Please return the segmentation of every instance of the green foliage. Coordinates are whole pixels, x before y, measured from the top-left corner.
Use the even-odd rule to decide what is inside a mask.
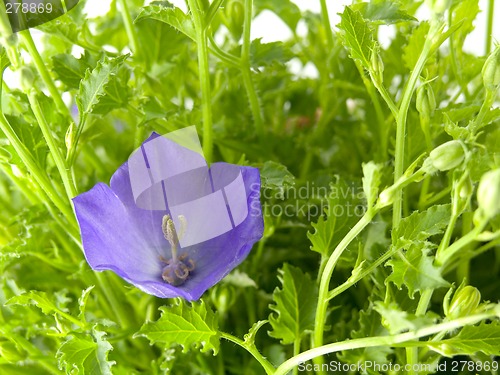
[[[108,360],[108,354],[113,348],[110,343],[106,340],[104,331],[93,330],[91,335],[79,335],[71,336],[62,344],[57,353],[60,368],[65,370],[68,373],[97,374],[108,375],[112,374],[112,367],[115,362]]]
[[[312,281],[309,275],[302,272],[299,268],[286,264],[279,272],[279,277],[282,284],[282,289],[276,288],[273,294],[274,305],[270,305],[270,309],[276,313],[270,315],[269,321],[273,328],[269,335],[275,338],[280,339],[282,344],[291,344],[298,340],[300,340],[306,331],[310,330],[314,327],[315,313],[315,302],[318,297],[318,291],[316,283]]]
[[[184,352],[187,352],[192,346],[199,349],[203,352],[213,351],[214,355],[219,351],[219,345],[218,325],[215,313],[204,302],[188,304],[181,300],[177,300],[172,306],[159,308],[162,313],[160,319],[154,322],[149,322],[143,325],[140,330],[135,336],[145,336],[153,343],[161,343],[167,348],[176,345],[182,346]]]
[[[458,355],[474,355],[480,352],[492,356],[498,356],[500,352],[500,326],[497,321],[490,323],[481,323],[480,325],[464,327],[458,334],[450,338],[435,343],[431,342],[427,343],[428,347],[446,357],[452,357]]]
[[[359,61],[367,69],[370,65],[371,56],[375,47],[375,43],[372,30],[370,26],[366,21],[358,10],[354,10],[347,6],[341,16],[341,21],[338,26],[342,33],[342,38],[343,42],[350,52],[352,58]]]

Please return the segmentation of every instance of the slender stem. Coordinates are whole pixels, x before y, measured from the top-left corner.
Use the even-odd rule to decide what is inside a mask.
[[[203,119],[203,150],[205,158],[209,164],[211,163],[213,155],[213,134],[212,121],[211,98],[210,76],[208,58],[207,32],[203,14],[203,11],[198,7],[198,3],[194,0],[187,0],[192,16],[196,32],[196,38],[198,54],[199,75],[201,90],[202,111]]]
[[[495,100],[496,95],[496,91],[489,90],[487,89],[485,93],[485,98],[481,106],[480,110],[478,114],[472,123],[468,126],[470,129],[472,134],[475,134],[479,130],[481,126],[484,126],[483,122],[486,115],[489,111],[491,107]]]
[[[131,49],[134,54],[137,55],[139,54],[139,43],[136,31],[135,31],[133,22],[131,17],[129,8],[126,0],[118,0],[121,7],[121,12],[125,27],[128,38],[131,45]]]
[[[28,98],[33,112],[49,148],[64,185],[67,195],[70,200],[78,194],[70,173],[67,168],[63,155],[54,138],[48,124],[47,123],[35,93],[32,89],[28,94]]]
[[[430,325],[414,331],[395,335],[383,336],[378,336],[356,339],[351,339],[326,345],[309,350],[291,358],[280,365],[276,370],[273,375],[285,375],[294,367],[320,356],[341,351],[372,347],[385,346],[426,346],[428,342],[416,342],[412,341],[423,337],[432,335],[444,331],[449,331],[457,329],[467,325],[472,325],[484,320],[497,317],[498,312],[492,311],[468,316],[456,319],[443,323]]]
[[[424,67],[432,47],[434,31],[437,28],[433,19],[429,33],[425,41],[422,51],[412,72],[403,93],[401,103],[396,120],[397,124],[395,154],[395,160],[394,181],[397,181],[402,175],[404,171],[406,128],[407,117],[408,111],[416,84],[421,72]],[[397,227],[402,217],[402,208],[403,190],[398,190],[395,195],[393,207],[393,228]]]
[[[387,154],[387,138],[385,128],[385,120],[379,98],[375,90],[374,84],[371,80],[367,78],[361,65],[358,61],[355,61],[356,66],[362,79],[366,89],[373,104],[375,111],[378,128],[378,143],[380,147],[381,160],[385,161]]]
[[[489,0],[488,2],[487,19],[486,38],[485,47],[485,55],[487,55],[491,52],[492,38],[493,31],[494,11],[494,6],[495,0]]]
[[[320,282],[319,290],[319,294],[316,312],[314,332],[314,347],[320,347],[323,343],[323,334],[326,321],[326,313],[328,302],[329,285],[333,271],[339,258],[347,247],[361,232],[371,221],[371,220],[376,213],[376,209],[369,209],[365,214],[358,222],[347,234],[337,246],[329,258],[323,271]],[[322,359],[318,358],[316,362],[321,365]]]
[[[326,4],[326,0],[320,0],[321,10],[321,16],[323,24],[323,26],[325,29],[326,34],[327,38],[328,47],[331,48],[334,46],[333,34],[331,25],[329,17],[328,9]]]
[[[108,302],[109,302],[114,313],[117,318],[121,328],[125,330],[133,326],[133,324],[129,314],[128,313],[129,310],[124,307],[121,302],[116,296],[107,278],[110,275],[106,275],[100,272],[95,272],[95,275],[99,283],[100,287],[104,293]]]
[[[71,118],[68,108],[63,101],[59,91],[56,87],[54,82],[35,45],[29,30],[24,30],[19,33],[28,52],[31,56],[33,60],[34,64],[47,88],[55,103],[59,113],[60,113],[69,118]]]
[[[245,7],[243,31],[243,38],[240,63],[243,81],[250,105],[254,121],[254,124],[258,135],[262,137],[264,133],[263,118],[259,100],[252,77],[251,65],[250,64],[251,26],[253,10],[253,0],[245,0],[244,7]]]
[[[249,352],[261,365],[264,369],[267,375],[272,375],[275,373],[275,369],[273,365],[268,361],[265,358],[255,347],[254,345],[248,345],[242,340],[228,333],[220,332],[221,338],[225,339],[241,347]]]
[[[34,179],[54,204],[63,214],[67,218],[70,223],[74,223],[74,216],[72,211],[63,199],[59,195],[53,186],[45,173],[41,170],[24,144],[20,140],[1,111],[0,112],[0,130],[2,130],[18,154],[20,158],[27,168],[29,172],[33,175]]]
[[[396,117],[397,119],[399,110],[391,97],[389,93],[383,84],[373,77],[372,76],[372,81],[375,87],[379,92],[382,97],[386,103],[391,112],[394,117],[395,119]]]
[[[457,280],[461,281],[465,279],[467,283],[469,279],[470,267],[470,263],[468,259],[463,259],[459,264],[457,268]],[[465,212],[462,216],[462,236],[464,236],[472,230],[473,226],[473,212]],[[471,250],[468,245],[462,252],[466,253]]]

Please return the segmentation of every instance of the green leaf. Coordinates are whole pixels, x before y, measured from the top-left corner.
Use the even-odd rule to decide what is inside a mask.
[[[434,318],[426,315],[422,316],[416,316],[400,309],[400,307],[394,302],[387,303],[380,301],[376,301],[374,304],[374,309],[382,316],[382,324],[388,329],[391,334],[395,334],[407,331],[412,331],[422,327],[430,325],[436,322]]]
[[[96,107],[106,94],[106,90],[112,80],[114,80],[119,69],[128,57],[128,55],[123,55],[116,58],[100,60],[93,70],[88,69],[83,80],[80,82],[79,93],[76,99],[77,104],[81,117],[83,114],[87,115],[93,112]]]
[[[448,203],[447,205],[439,205],[433,206],[427,210],[422,212],[415,211],[410,216],[403,218],[399,225],[391,234],[393,246],[402,247],[405,247],[400,245],[408,242],[423,241],[433,235],[441,233],[448,223],[451,215],[451,207]]]
[[[480,352],[489,355],[496,356],[500,355],[500,325],[498,321],[495,321],[491,323],[486,323],[482,322],[480,325],[472,326],[465,326],[459,333],[459,334],[449,339],[443,340],[436,342],[429,341],[427,344],[428,347],[446,357],[453,357],[457,355],[474,355]]]
[[[53,71],[58,79],[71,89],[78,89],[81,81],[85,76],[87,69],[92,69],[95,64],[91,59],[90,54],[87,53],[78,59],[69,54],[59,54],[52,57]]]
[[[61,345],[56,355],[59,361],[59,368],[65,369],[66,373],[76,373],[87,374],[112,375],[111,367],[116,363],[108,360],[108,354],[113,348],[109,342],[105,338],[106,333],[93,329],[91,335],[74,334]]]
[[[390,260],[385,264],[392,267],[392,272],[390,276],[386,278],[386,283],[393,282],[400,290],[404,284],[408,290],[409,297],[413,298],[415,292],[427,289],[434,289],[449,286],[449,284],[441,275],[441,269],[433,264],[435,258],[430,255],[431,250],[426,243],[417,243],[411,244],[405,254],[400,253],[395,255],[395,258]]]
[[[105,90],[105,95],[101,97],[99,101],[94,107],[93,112],[95,114],[105,115],[114,109],[122,108],[126,106],[130,98],[130,91],[128,84],[132,72],[124,66],[121,66],[114,77],[109,82]]]
[[[145,336],[153,343],[163,343],[167,347],[171,347],[175,345],[179,345],[183,347],[183,351],[186,352],[193,346],[203,352],[213,351],[214,355],[218,352],[220,343],[218,332],[218,322],[215,314],[204,302],[188,304],[182,300],[177,300],[174,305],[168,307],[164,306],[160,308],[162,315],[156,322],[149,322],[143,325],[140,330],[135,336]]]
[[[1,76],[6,68],[10,65],[10,61],[8,57],[5,49],[1,46],[0,47],[0,76]],[[0,89],[1,91],[1,87]]]
[[[403,60],[406,66],[409,70],[413,70],[421,53],[430,28],[429,22],[421,22],[413,31],[409,38],[408,43],[403,49]]]
[[[376,164],[373,162],[370,162],[363,164],[363,190],[365,194],[367,201],[367,206],[372,207],[375,203],[378,197],[378,192],[381,181],[381,166]]]
[[[91,292],[95,286],[92,285],[84,290],[82,292],[81,296],[78,300],[79,311],[79,315],[78,316],[81,321],[86,322],[85,313],[85,312],[87,305],[87,301],[89,297]]]
[[[379,24],[391,25],[396,23],[412,21],[417,21],[417,19],[410,15],[408,13],[401,9],[401,4],[397,2],[384,0],[377,0],[379,1],[365,2],[354,4],[352,8],[361,12],[362,16],[372,22]]]
[[[464,0],[459,2],[452,10],[452,24],[459,24],[460,22],[464,22],[461,26],[454,34],[453,41],[454,47],[457,52],[461,54],[465,39],[474,29],[474,22],[479,12],[479,4],[478,0]]]
[[[150,5],[143,7],[135,22],[138,22],[144,19],[154,19],[166,23],[187,36],[194,41],[196,40],[196,31],[193,22],[190,17],[179,8],[175,7],[167,7],[159,5]]]
[[[375,43],[372,30],[359,11],[351,9],[351,7],[346,6],[344,11],[341,15],[341,22],[337,25],[341,32],[342,42],[349,50],[352,58],[360,61],[365,68],[369,68],[372,51],[375,47]]]
[[[337,245],[360,218],[355,214],[359,211],[362,214],[364,210],[357,210],[358,207],[364,208],[360,204],[358,199],[361,194],[354,185],[349,185],[345,182],[341,180],[336,183],[331,185],[331,191],[328,197],[328,205],[325,210],[326,217],[321,215],[316,223],[311,223],[314,231],[308,233],[308,237],[312,244],[311,249],[325,257],[329,256]]]
[[[261,43],[261,38],[252,41],[250,48],[251,65],[254,67],[266,66],[276,62],[283,64],[288,61],[293,57],[293,54],[289,48],[282,42]]]
[[[285,264],[279,272],[279,278],[282,285],[282,289],[276,288],[273,294],[273,299],[276,305],[269,305],[270,309],[277,313],[269,315],[269,321],[273,329],[269,334],[273,337],[281,340],[282,344],[292,344],[296,339],[300,339],[307,330],[312,330],[314,326],[316,303],[318,296],[318,291],[317,284],[312,280],[308,274],[304,274],[299,268]]]
[[[288,170],[285,166],[279,163],[272,161],[266,161],[260,171],[261,175],[262,183],[262,188],[268,188],[277,190],[281,190],[287,187],[291,186],[295,184],[295,178]]]
[[[7,301],[6,305],[21,305],[23,306],[34,305],[41,309],[45,315],[50,315],[54,312],[59,310],[55,303],[50,299],[45,292],[37,291],[33,290],[23,294],[13,297]]]

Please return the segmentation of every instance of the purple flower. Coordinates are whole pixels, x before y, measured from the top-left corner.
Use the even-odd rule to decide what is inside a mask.
[[[188,300],[197,300],[209,288],[217,283],[245,259],[255,242],[262,238],[263,224],[260,201],[260,177],[258,169],[223,163],[214,163],[209,169],[200,154],[169,139],[154,134],[111,176],[110,187],[100,182],[90,190],[73,199],[77,218],[79,223],[85,255],[90,266],[96,271],[111,270],[146,293],[165,298],[182,297]]]

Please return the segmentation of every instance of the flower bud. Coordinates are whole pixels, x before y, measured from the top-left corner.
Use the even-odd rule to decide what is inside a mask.
[[[429,162],[434,168],[440,171],[446,171],[458,167],[463,161],[465,157],[464,146],[460,141],[454,140],[445,143],[432,150],[428,158]]]
[[[416,107],[419,113],[423,116],[428,118],[432,117],[436,108],[436,102],[434,93],[431,85],[427,83],[420,86],[417,90],[416,103]]]
[[[239,40],[241,36],[243,31],[244,17],[244,5],[241,0],[232,0],[227,3],[225,13],[226,25],[231,33],[235,39]]]
[[[383,80],[384,64],[379,52],[377,49],[374,49],[371,54],[371,69],[373,73],[378,79],[381,83]]]
[[[486,217],[488,219],[492,218],[497,215],[500,211],[500,168],[488,172],[483,175],[480,180],[477,192],[477,198],[479,207]]]
[[[487,90],[493,91],[497,90],[500,85],[500,46],[498,46],[487,58],[482,69],[482,73],[483,81],[484,85]]]
[[[74,123],[72,121],[65,135],[65,144],[68,152],[71,150],[74,144],[76,133],[76,127]]]
[[[477,288],[476,288],[469,285],[464,287],[457,290],[454,295],[449,306],[445,306],[445,315],[450,319],[454,319],[472,314],[478,307],[481,300],[481,294]]]

